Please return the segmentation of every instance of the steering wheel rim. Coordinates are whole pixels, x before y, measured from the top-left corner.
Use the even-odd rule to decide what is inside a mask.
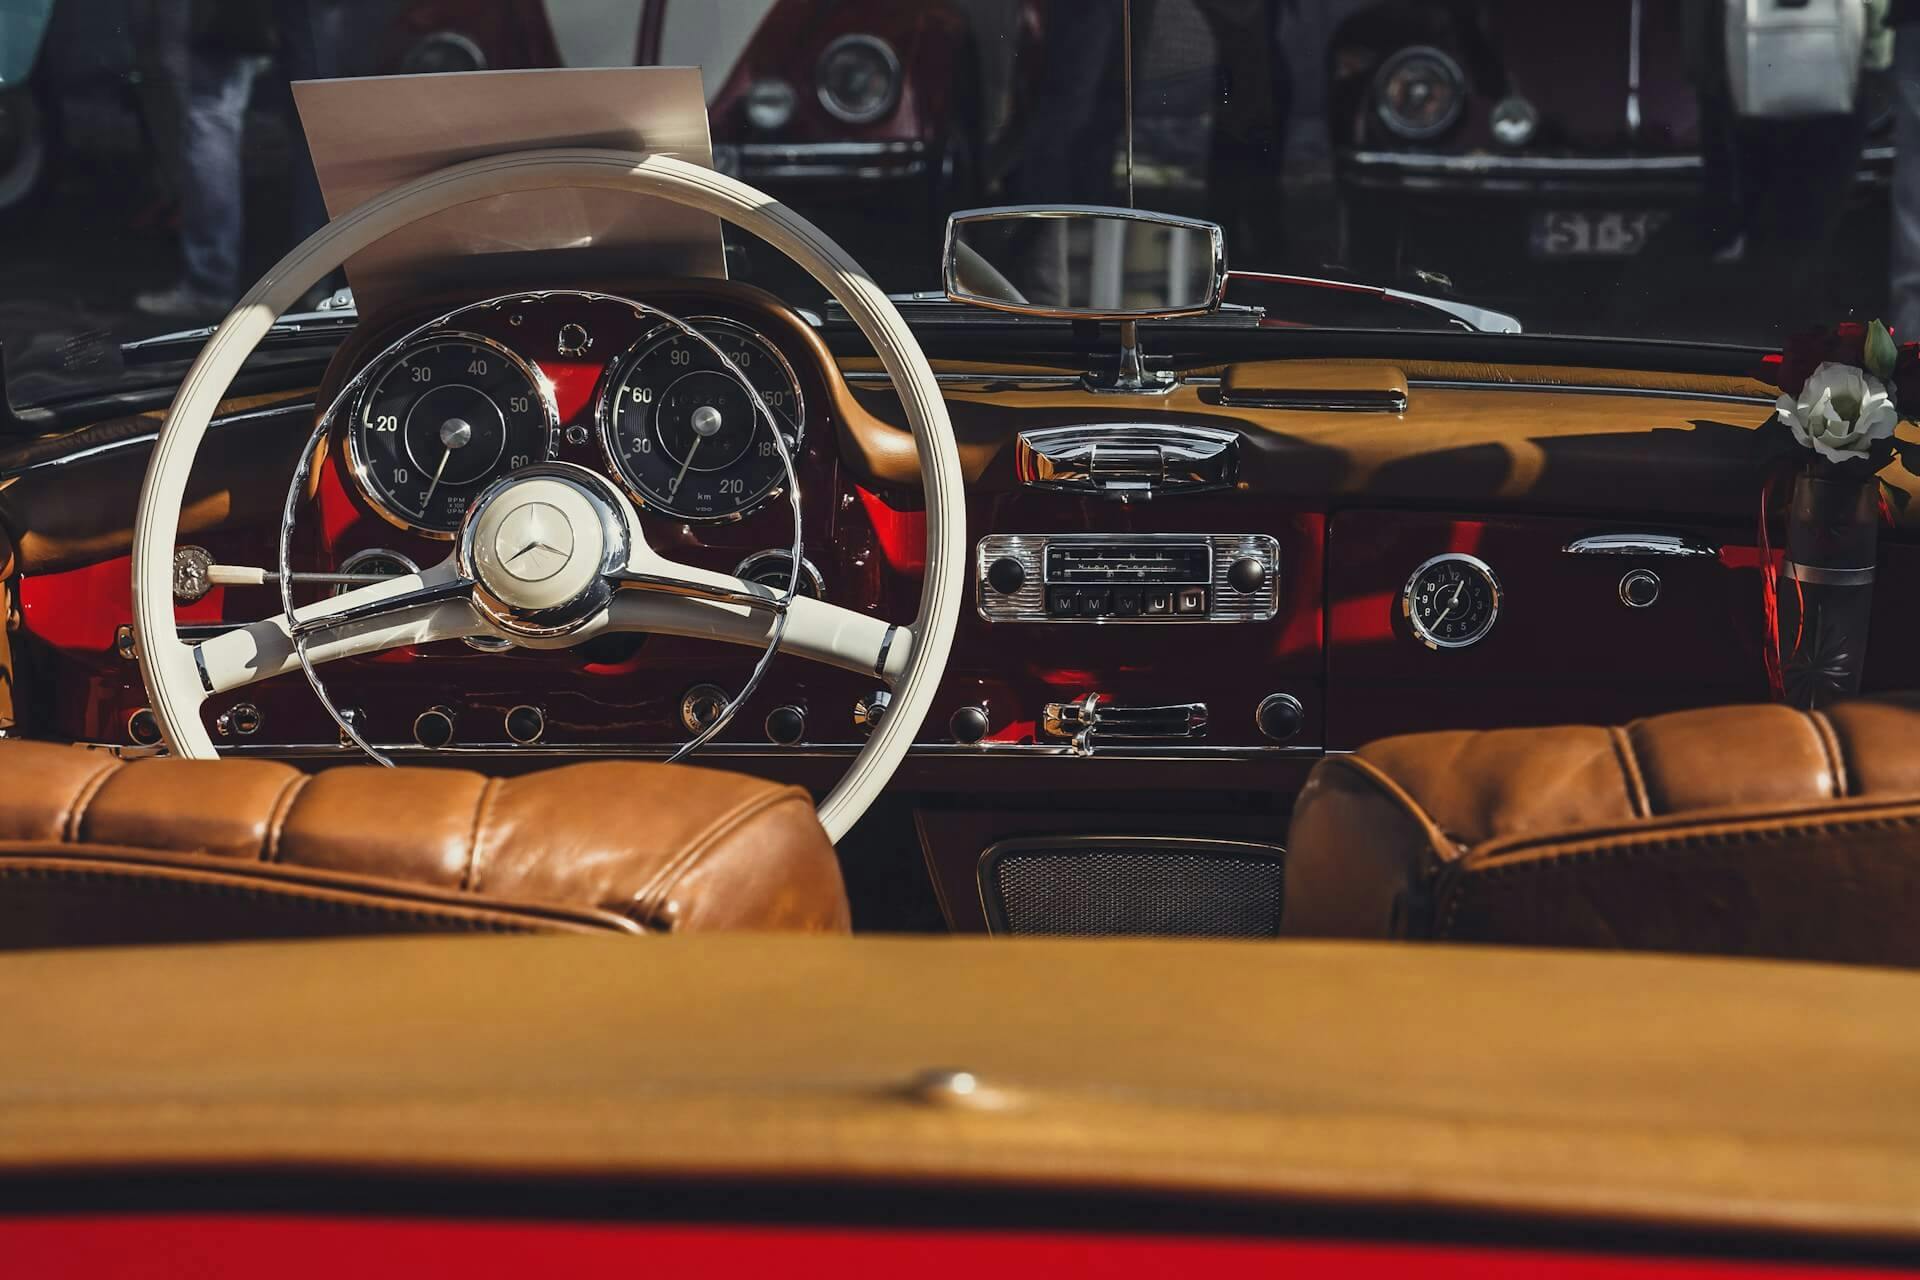
[[[824,231],[761,191],[707,168],[664,156],[593,148],[512,152],[450,166],[388,191],[329,223],[274,264],[219,325],[182,383],[156,441],[140,499],[133,536],[132,603],[142,677],[164,738],[173,753],[186,759],[218,757],[200,714],[205,673],[197,650],[179,640],[171,589],[173,557],[187,485],[210,421],[240,369],[277,317],[318,281],[361,249],[400,228],[459,205],[514,192],[556,188],[600,188],[653,196],[715,215],[763,239],[796,263],[842,304],[875,350],[900,396],[919,454],[927,523],[925,579],[904,670],[896,680],[889,711],[818,811],[821,823],[836,842],[870,806],[901,763],[929,710],[945,669],[963,603],[965,564],[964,482],[951,425],[934,374],[905,321],[877,284]]]

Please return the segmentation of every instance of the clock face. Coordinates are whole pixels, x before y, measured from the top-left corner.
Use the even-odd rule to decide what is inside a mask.
[[[1462,554],[1436,556],[1415,570],[1402,593],[1403,611],[1416,637],[1433,649],[1457,649],[1475,644],[1489,633],[1498,617],[1501,590],[1491,568],[1477,558]]]

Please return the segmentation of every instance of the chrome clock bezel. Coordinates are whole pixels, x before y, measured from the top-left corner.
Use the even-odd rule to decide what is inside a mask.
[[[423,537],[452,542],[459,529],[443,530],[417,523],[416,514],[395,509],[372,480],[356,426],[367,395],[412,350],[449,341],[459,341],[485,348],[511,363],[528,378],[539,399],[546,430],[545,452],[534,464],[553,459],[561,427],[552,383],[537,365],[497,339],[454,326],[453,322],[461,316],[497,306],[501,298],[460,308],[415,329],[392,342],[362,368],[335,399],[323,419],[330,435],[342,405],[353,406],[344,430],[348,471],[359,494],[371,509],[390,525]]]
[[[1448,552],[1431,557],[1415,568],[1409,576],[1401,594],[1402,613],[1415,637],[1432,650],[1459,650],[1478,644],[1490,633],[1499,616],[1504,594],[1498,575],[1487,562],[1467,553]],[[1486,583],[1491,593],[1491,602],[1487,619],[1471,635],[1458,639],[1449,640],[1435,636],[1419,618],[1413,604],[1414,593],[1422,575],[1435,566],[1447,562],[1461,563],[1480,575]]]
[[[787,493],[784,478],[734,511],[717,515],[687,514],[643,492],[630,478],[614,444],[612,415],[616,384],[623,380],[623,372],[638,354],[668,334],[684,334],[680,326],[665,320],[651,328],[607,363],[595,395],[594,414],[595,428],[608,471],[641,511],[652,512],[694,524],[718,525],[740,521]],[[789,382],[794,398],[795,413],[792,423],[792,443],[787,453],[796,461],[804,447],[807,418],[803,388],[793,366],[779,346],[755,327],[730,317],[715,315],[685,316],[684,323],[712,341],[711,328],[730,330],[770,354]]]

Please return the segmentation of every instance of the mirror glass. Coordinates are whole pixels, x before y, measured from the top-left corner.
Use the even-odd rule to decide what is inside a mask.
[[[1215,224],[1164,215],[1098,207],[1019,207],[956,212],[949,222],[945,269],[946,292],[953,300],[1021,313],[1099,318],[1123,318],[1190,314],[1214,309],[1224,283],[1224,251],[1221,229]]]

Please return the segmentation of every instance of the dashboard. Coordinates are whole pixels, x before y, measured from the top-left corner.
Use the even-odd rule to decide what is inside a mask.
[[[980,923],[974,880],[982,850],[1004,837],[1098,830],[1126,811],[1125,830],[1267,840],[1314,761],[1382,736],[1419,730],[1601,720],[1764,697],[1753,508],[1767,461],[1750,444],[1771,406],[1744,380],[1537,368],[1370,361],[1191,359],[1165,395],[1093,391],[1070,361],[1010,348],[945,353],[927,336],[966,471],[970,594],[934,709],[899,775],[950,923]],[[219,578],[212,565],[272,566],[287,486],[318,423],[320,451],[287,536],[300,599],[438,562],[473,496],[514,469],[555,460],[593,469],[633,497],[647,542],[669,557],[905,624],[919,606],[925,533],[912,440],[885,373],[857,350],[829,348],[821,325],[755,290],[712,280],[424,300],[404,314],[362,319],[313,391],[232,405],[215,423],[176,559],[178,618],[187,639],[280,612],[277,583]],[[709,723],[753,671],[754,652],[688,637],[612,633],[560,652],[446,642],[329,665],[328,686],[364,736],[398,759],[512,769],[600,755],[666,756]],[[147,454],[136,423],[119,423],[20,466],[0,488],[22,540],[18,651],[36,734],[141,750],[155,740],[130,642],[126,547],[109,514],[130,509]],[[699,759],[829,788],[888,707],[880,679],[777,655],[756,692]],[[208,729],[222,752],[334,764],[358,760],[302,680],[280,677],[208,702]],[[1899,584],[1920,576],[1913,546],[1888,539],[1875,627],[1892,637],[1920,623]],[[1869,687],[1895,682],[1899,642],[1874,644]]]

